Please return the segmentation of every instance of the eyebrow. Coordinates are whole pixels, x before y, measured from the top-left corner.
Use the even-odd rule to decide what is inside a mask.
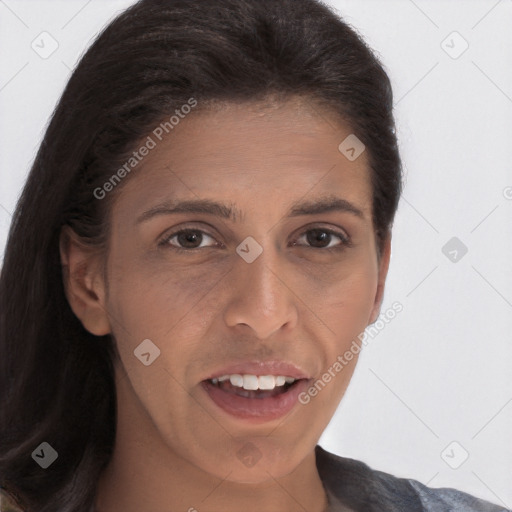
[[[235,205],[206,199],[199,199],[195,200],[169,201],[155,206],[141,214],[136,221],[137,224],[147,221],[157,216],[184,213],[200,213],[212,215],[230,220],[235,223],[240,222],[243,217],[242,213]],[[301,202],[299,201],[293,204],[288,213],[288,217],[294,217],[306,215],[314,215],[336,211],[348,213],[360,218],[364,218],[364,214],[362,210],[358,208],[347,200],[334,196],[327,196],[312,200]]]

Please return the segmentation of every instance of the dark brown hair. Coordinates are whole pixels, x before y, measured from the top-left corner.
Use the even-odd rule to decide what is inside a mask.
[[[378,59],[359,36],[331,8],[316,0],[141,0],[119,15],[96,39],[74,71],[53,114],[12,219],[0,280],[0,485],[28,512],[87,512],[93,510],[97,479],[111,456],[115,435],[116,404],[113,362],[117,354],[112,336],[96,337],[86,331],[69,306],[64,292],[59,247],[60,229],[67,224],[88,243],[102,247],[108,239],[109,211],[117,190],[99,201],[92,191],[102,186],[125,161],[145,136],[192,97],[198,101],[196,111],[209,102],[251,102],[300,96],[325,107],[347,122],[368,151],[373,192],[373,220],[378,250],[391,228],[401,191],[401,167],[395,132],[390,81]],[[35,463],[30,454],[43,442],[48,442],[58,453],[58,459],[46,470]]]

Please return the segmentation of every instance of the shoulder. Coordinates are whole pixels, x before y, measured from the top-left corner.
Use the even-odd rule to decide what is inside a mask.
[[[0,512],[23,512],[22,509],[15,505],[14,501],[6,492],[6,491],[0,488]]]
[[[393,512],[399,510],[406,510],[410,512],[444,511],[461,510],[468,512],[511,512],[509,509],[495,505],[454,489],[437,489],[429,488],[417,481],[405,478],[400,478],[390,474],[373,469],[361,461],[342,457],[329,452],[317,445],[315,450],[318,471],[330,500],[349,507],[355,511],[363,510],[367,512],[377,511],[382,512]]]
[[[463,510],[469,512],[510,512],[511,509],[488,502],[466,493],[452,488],[430,488],[419,482],[414,480],[409,480],[411,486],[415,489],[427,510],[438,510],[441,505],[444,510]]]

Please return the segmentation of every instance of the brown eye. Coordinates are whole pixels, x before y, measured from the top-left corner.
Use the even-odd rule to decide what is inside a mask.
[[[298,240],[305,238],[308,247],[319,249],[338,249],[350,245],[349,239],[343,234],[339,232],[324,228],[314,228],[316,229],[311,229],[305,232]],[[333,243],[333,238],[338,238],[341,243]]]
[[[201,230],[197,229],[185,229],[172,233],[159,243],[160,246],[169,245],[178,250],[191,250],[205,248],[211,246],[200,247],[200,244],[204,241],[205,237],[213,240],[213,237]]]

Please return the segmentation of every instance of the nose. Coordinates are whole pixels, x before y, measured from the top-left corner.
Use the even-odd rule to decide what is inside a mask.
[[[253,335],[261,339],[266,339],[281,330],[289,331],[297,325],[298,318],[297,303],[298,299],[293,290],[293,283],[290,278],[290,273],[286,274],[283,270],[283,266],[278,263],[274,251],[264,249],[260,256],[250,264],[241,259],[234,264],[238,267],[231,274],[231,279],[229,284],[230,298],[226,307],[224,317],[227,326],[232,327],[243,325],[247,326],[253,330]]]

